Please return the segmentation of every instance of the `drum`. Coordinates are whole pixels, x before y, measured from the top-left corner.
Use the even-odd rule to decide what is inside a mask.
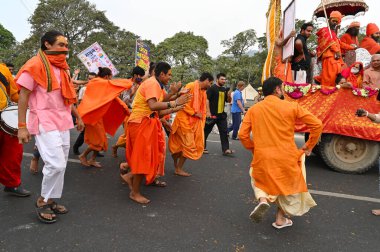
[[[11,135],[16,136],[17,136],[18,130],[18,106],[16,105],[10,105],[0,112],[0,128],[5,132]],[[27,112],[27,119],[28,117],[28,110]]]

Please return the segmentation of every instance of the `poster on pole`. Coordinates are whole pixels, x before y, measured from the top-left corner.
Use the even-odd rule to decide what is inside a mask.
[[[113,76],[115,76],[119,73],[109,58],[98,43],[96,42],[90,46],[77,55],[77,56],[87,69],[90,72],[98,73],[98,67],[105,67],[109,68],[112,72]]]
[[[296,8],[296,0],[293,0],[284,11],[283,20],[283,37],[284,39],[288,37],[293,30],[295,30],[295,26]],[[288,42],[283,48],[283,50],[282,59],[285,60],[294,55],[294,46],[295,38],[291,38]]]
[[[135,65],[140,67],[147,71],[149,70],[150,58],[150,50],[149,46],[142,41],[140,40],[136,40],[135,62]]]

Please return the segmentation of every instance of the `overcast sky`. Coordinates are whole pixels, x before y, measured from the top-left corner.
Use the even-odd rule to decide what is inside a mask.
[[[266,13],[270,0],[146,0],[89,0],[95,4],[98,10],[106,10],[106,16],[118,26],[134,33],[145,39],[150,39],[156,44],[180,31],[191,31],[206,38],[209,43],[209,53],[213,58],[222,53],[223,48],[220,44],[221,40],[229,39],[240,32],[249,29],[255,29],[259,37],[265,32]],[[38,0],[2,0],[8,3],[3,4],[0,14],[0,22],[4,27],[12,32],[18,41],[22,41],[30,35],[30,26],[27,20],[37,6]],[[318,0],[297,0],[296,18],[300,19],[311,20],[313,12],[321,1]],[[366,0],[370,10],[362,17],[356,18],[363,24],[370,22],[377,22],[380,27],[380,17],[375,18],[376,9],[380,10],[380,0]],[[282,7],[283,11],[291,0],[282,0]],[[353,20],[347,20],[342,26],[346,25]]]

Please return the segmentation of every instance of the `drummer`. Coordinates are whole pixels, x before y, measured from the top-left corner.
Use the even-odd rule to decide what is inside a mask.
[[[21,187],[21,164],[23,152],[23,146],[18,142],[18,138],[5,132],[5,131],[0,128],[0,183],[4,185],[4,192],[14,196],[23,197],[30,196],[31,193]],[[0,111],[7,107],[8,103],[7,96],[14,102],[18,102],[18,90],[11,73],[5,64],[0,64]]]

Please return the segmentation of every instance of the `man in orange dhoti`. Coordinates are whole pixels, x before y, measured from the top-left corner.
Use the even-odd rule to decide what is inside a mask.
[[[344,43],[351,46],[355,49],[359,47],[358,34],[359,36],[360,27],[360,23],[356,21],[353,21],[349,26],[345,34],[342,35],[340,39],[341,43]],[[345,56],[346,52],[350,51],[342,48],[341,50],[343,58]]]
[[[121,99],[125,102],[129,109],[132,109],[132,104],[134,96],[137,90],[143,79],[142,78],[144,77],[145,73],[144,69],[138,66],[137,66],[133,68],[132,73],[132,78],[131,78],[126,81],[131,84],[131,88],[129,90],[123,91],[121,95]],[[126,142],[125,134],[128,118],[129,120],[129,114],[125,119],[123,123],[124,129],[124,134],[120,135],[115,145],[112,146],[112,155],[113,157],[117,157],[117,150],[120,146],[125,148]]]
[[[283,100],[284,96],[282,85],[282,81],[277,78],[273,77],[266,80],[263,85],[263,91],[265,98],[263,101],[250,108],[245,116],[239,133],[239,137],[245,148],[252,151],[253,157],[250,172],[254,191],[259,203],[249,217],[255,222],[260,222],[269,207],[268,202],[275,202],[278,206],[278,210],[276,216],[276,220],[272,225],[278,229],[290,226],[294,223],[284,215],[299,216],[309,211],[310,208],[316,205],[308,191],[305,179],[304,154],[309,154],[317,142],[322,132],[322,124],[320,120],[296,103]],[[307,125],[310,131],[310,138],[305,144],[302,149],[298,149],[294,140],[294,132],[295,124],[298,119]],[[251,133],[253,137],[251,140]]]
[[[322,62],[322,70],[320,76],[316,76],[315,79],[318,82],[323,86],[328,86],[335,87],[335,80],[337,76],[341,71],[344,64],[342,58],[341,52],[341,48],[348,50],[354,50],[354,47],[341,42],[337,36],[337,29],[340,23],[343,16],[340,12],[336,11],[332,11],[329,20],[329,24],[330,30],[326,27],[320,29],[317,33],[318,39],[317,56]]]
[[[87,150],[82,153],[79,157],[82,165],[88,166],[101,167],[100,163],[96,162],[95,159],[99,151],[106,150],[108,146],[106,133],[107,133],[113,136],[124,119],[129,113],[129,109],[118,96],[123,90],[131,88],[132,84],[127,80],[110,80],[112,77],[112,71],[108,68],[99,68],[98,78],[93,79],[88,84],[82,101],[78,108],[78,110],[86,127],[84,138],[85,138],[85,142],[88,146]],[[93,152],[91,159],[87,161],[87,155],[91,152]]]
[[[165,140],[161,122],[159,118],[165,115],[181,110],[191,97],[190,93],[181,96],[174,101],[170,101],[171,93],[165,94],[163,88],[167,85],[171,78],[171,67],[168,63],[160,62],[156,65],[155,76],[149,78],[142,83],[136,93],[132,112],[129,119],[126,134],[126,158],[131,171],[123,177],[127,182],[131,190],[130,198],[138,203],[145,204],[151,202],[140,193],[140,188],[142,180],[145,176],[146,184],[151,184],[158,175],[163,175],[163,165],[165,153],[164,152]]]
[[[204,148],[204,129],[206,114],[206,104],[207,98],[206,91],[211,85],[214,78],[210,73],[203,73],[197,81],[187,84],[186,87],[193,96],[190,102],[186,104],[184,110],[178,112],[173,123],[171,133],[169,139],[169,149],[172,154],[175,168],[174,174],[187,177],[192,175],[183,170],[183,166],[187,158],[188,159],[197,160],[202,156]]]
[[[372,55],[376,54],[380,54],[380,32],[379,28],[376,24],[372,23],[370,23],[367,25],[366,32],[366,37],[364,37],[360,45],[360,47],[366,49]]]

